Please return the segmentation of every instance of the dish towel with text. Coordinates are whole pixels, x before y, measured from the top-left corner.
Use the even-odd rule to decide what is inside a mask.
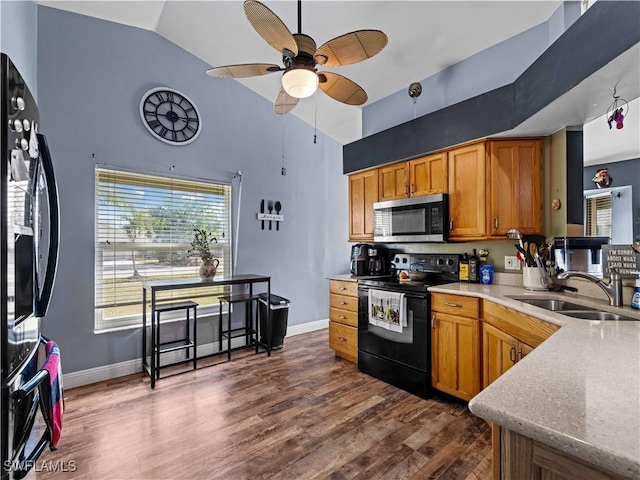
[[[369,307],[369,323],[395,332],[402,332],[403,327],[407,326],[405,293],[392,292],[370,289],[368,301]]]
[[[49,445],[51,450],[56,450],[61,434],[63,419],[63,389],[60,356],[60,351],[58,346],[55,342],[50,340],[45,344],[46,361],[42,368],[46,370],[49,374],[51,398],[51,410],[49,414],[51,421],[52,437]]]

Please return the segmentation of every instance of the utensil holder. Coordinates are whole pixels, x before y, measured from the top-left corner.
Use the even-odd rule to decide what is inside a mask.
[[[541,271],[536,267],[531,267],[523,266],[523,285],[525,289],[530,290],[539,291],[548,290],[548,286],[545,286],[544,279]]]

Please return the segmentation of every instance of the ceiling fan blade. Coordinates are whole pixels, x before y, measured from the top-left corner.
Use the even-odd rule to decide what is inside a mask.
[[[386,35],[382,31],[376,30],[359,30],[335,38],[328,41],[319,47],[316,51],[314,55],[317,64],[331,67],[352,64],[365,60],[372,57],[378,53],[387,45],[388,39]]]
[[[277,114],[282,115],[287,113],[291,111],[298,103],[298,99],[287,94],[283,87],[281,88],[278,94],[274,103],[274,110]]]
[[[319,88],[326,94],[338,101],[350,105],[362,105],[367,101],[368,97],[365,91],[359,85],[347,78],[338,74],[331,72],[319,72]]]
[[[220,78],[244,78],[264,75],[282,70],[279,66],[274,64],[258,63],[254,63],[252,64],[243,64],[223,66],[211,69],[206,72],[209,76]]]
[[[290,50],[295,58],[298,52],[298,48],[293,36],[281,19],[267,7],[258,1],[250,0],[244,1],[244,8],[247,18],[259,35],[270,45],[282,54],[284,49]]]

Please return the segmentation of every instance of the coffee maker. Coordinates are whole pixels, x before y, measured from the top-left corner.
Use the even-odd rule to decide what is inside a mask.
[[[365,276],[369,274],[368,265],[368,251],[371,245],[367,244],[356,244],[352,246],[351,253],[350,271],[352,275],[359,276]]]
[[[368,260],[367,262],[369,275],[376,276],[385,276],[390,274],[390,267],[389,252],[386,247],[369,247],[367,254]]]

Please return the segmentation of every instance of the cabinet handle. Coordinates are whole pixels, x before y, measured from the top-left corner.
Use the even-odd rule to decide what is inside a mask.
[[[343,291],[348,289],[345,287],[340,287],[340,290],[344,290]]]
[[[414,184],[412,182],[411,187],[410,193],[413,194],[415,190],[414,188]]]
[[[516,359],[516,352],[515,347],[516,346],[512,345],[509,352],[510,360],[515,364],[517,360]]]
[[[437,321],[436,316],[434,313],[432,316],[432,330],[436,331],[436,325]]]
[[[338,303],[341,305],[347,305],[347,302],[341,301]]]
[[[497,216],[494,219],[495,231],[499,230],[498,229],[499,224],[499,220]]]
[[[523,356],[523,352],[522,349],[518,349],[516,357],[518,362],[519,361],[522,360]]]
[[[341,315],[340,314],[338,318],[342,319],[346,319],[347,317]]]
[[[338,340],[345,342],[347,342],[347,339],[343,337],[337,337]]]
[[[406,184],[405,189],[405,196],[409,197],[408,196],[410,195],[410,189],[409,184]]]
[[[454,224],[453,219],[450,219],[450,228],[451,232],[453,230],[453,226]]]
[[[464,306],[456,303],[444,302],[445,307],[446,306],[458,308],[462,308]]]

